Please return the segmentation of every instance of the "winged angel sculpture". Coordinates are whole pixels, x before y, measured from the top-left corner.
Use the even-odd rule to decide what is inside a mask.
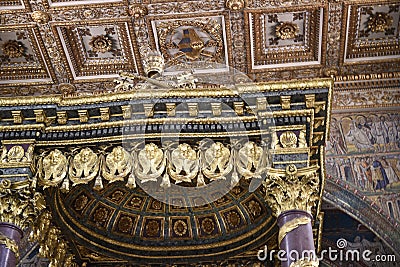
[[[51,151],[48,155],[41,159],[38,164],[38,179],[40,183],[44,186],[44,188],[58,185],[62,180],[66,177],[68,169],[68,163],[67,159],[60,150],[56,149]]]
[[[143,183],[150,181],[156,181],[161,176],[164,171],[166,167],[166,159],[163,152],[157,145],[153,143],[145,144],[145,147],[139,151],[135,157],[137,157],[137,168],[134,168],[136,177]]]
[[[208,178],[212,181],[222,179],[226,179],[226,175],[227,175],[232,171],[233,167],[231,153],[229,149],[220,142],[217,142],[212,144],[209,148],[205,150],[204,155],[205,162],[203,162],[202,173]]]
[[[119,146],[114,148],[113,148],[112,152],[106,156],[105,160],[105,164],[102,165],[102,176],[110,182],[123,181],[126,176],[132,171],[133,164],[132,163],[132,157],[123,147]]]
[[[199,168],[199,162],[198,157],[196,151],[192,149],[190,145],[183,143],[178,146],[177,148],[172,151],[168,167],[170,177],[175,180],[175,184],[183,182],[191,182],[197,176]]]

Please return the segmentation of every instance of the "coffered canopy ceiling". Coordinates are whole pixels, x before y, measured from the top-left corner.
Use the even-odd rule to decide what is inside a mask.
[[[256,81],[281,80],[318,77],[334,75],[341,78],[351,75],[390,73],[397,75],[400,69],[399,28],[399,1],[341,1],[273,0],[269,1],[217,0],[190,1],[138,0],[103,0],[83,1],[61,0],[1,0],[0,5],[0,96],[65,93],[86,94],[114,91],[113,81],[121,70],[143,75],[143,61],[146,50],[159,50],[167,63],[166,75],[189,69],[199,73],[226,72],[229,66],[247,74],[252,79]]]

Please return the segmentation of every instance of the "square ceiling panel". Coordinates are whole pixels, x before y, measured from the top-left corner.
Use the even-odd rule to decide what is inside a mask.
[[[226,71],[231,61],[231,49],[230,40],[226,37],[231,35],[227,32],[229,29],[229,20],[226,13],[201,13],[202,16],[184,15],[178,15],[174,14],[166,16],[149,16],[148,21],[148,25],[152,32],[151,45],[163,54],[167,67],[166,74],[193,69],[200,73],[203,72],[210,72],[210,68],[214,71]]]
[[[91,1],[83,0],[48,0],[48,3],[45,3],[50,7],[71,7],[79,5],[98,4],[118,3],[122,3],[126,1],[122,0],[89,0]]]
[[[70,78],[77,82],[82,81],[96,80],[117,77],[120,71],[125,71],[138,73],[135,55],[137,52],[136,44],[132,43],[135,39],[133,35],[133,30],[129,20],[108,20],[104,21],[95,21],[70,24],[56,24],[52,26],[58,38],[58,45],[60,50],[64,50],[64,60],[69,67]]]
[[[362,1],[347,5],[347,26],[343,35],[347,37],[344,45],[343,54],[344,63],[363,63],[366,61],[373,61],[386,60],[391,58],[396,59],[400,59],[400,33],[399,28],[400,6],[400,2],[384,2],[382,1],[369,3]]]
[[[52,83],[55,75],[50,63],[49,58],[46,52],[37,27],[32,25],[5,26],[0,26],[0,84],[13,84],[17,85],[22,84],[47,84]]]
[[[283,68],[287,68],[303,66],[321,66],[321,62],[324,62],[325,47],[323,46],[326,35],[326,17],[323,6],[314,6],[310,7],[297,7],[281,9],[269,9],[245,10],[245,20],[247,35],[247,40],[249,44],[247,50],[249,61],[249,69],[254,72],[261,71],[265,69]]]
[[[12,13],[18,11],[24,11],[24,10],[29,8],[29,5],[28,0],[0,0],[0,11],[1,13],[8,12]]]

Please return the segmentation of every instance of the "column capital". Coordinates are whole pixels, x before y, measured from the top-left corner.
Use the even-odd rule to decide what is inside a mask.
[[[299,169],[293,164],[288,164],[285,170],[279,169],[268,169],[267,176],[263,184],[266,191],[264,198],[272,209],[274,215],[278,217],[282,212],[292,210],[304,210],[311,214],[311,210],[316,204],[320,198],[319,192],[320,186],[319,174],[318,171],[320,167],[316,165]]]
[[[0,179],[0,222],[10,223],[22,229],[26,227],[35,220],[37,215],[45,206],[44,197],[39,193],[32,190],[30,181],[28,180],[12,182],[10,179]]]

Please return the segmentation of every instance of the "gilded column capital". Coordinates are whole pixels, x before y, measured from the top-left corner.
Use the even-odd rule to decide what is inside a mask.
[[[12,182],[11,180],[5,179],[0,179],[0,221],[13,224],[17,226],[21,229],[23,229],[31,224],[35,219],[38,214],[45,206],[44,197],[39,193],[33,191],[30,185],[31,184],[29,180]]]
[[[316,165],[299,169],[293,164],[289,164],[285,170],[279,169],[269,169],[263,185],[266,191],[264,197],[273,211],[275,216],[279,216],[282,212],[292,210],[304,210],[311,214],[312,209],[320,198],[319,192],[320,184],[318,170],[320,166]]]
[[[61,235],[61,231],[56,227],[52,223],[52,216],[48,210],[44,210],[38,217],[34,224],[33,223],[32,231],[29,237],[30,241],[38,242],[39,246],[39,256],[50,260],[49,267],[67,266],[71,267],[75,267],[79,266],[75,263],[73,254],[69,253],[69,245]]]

